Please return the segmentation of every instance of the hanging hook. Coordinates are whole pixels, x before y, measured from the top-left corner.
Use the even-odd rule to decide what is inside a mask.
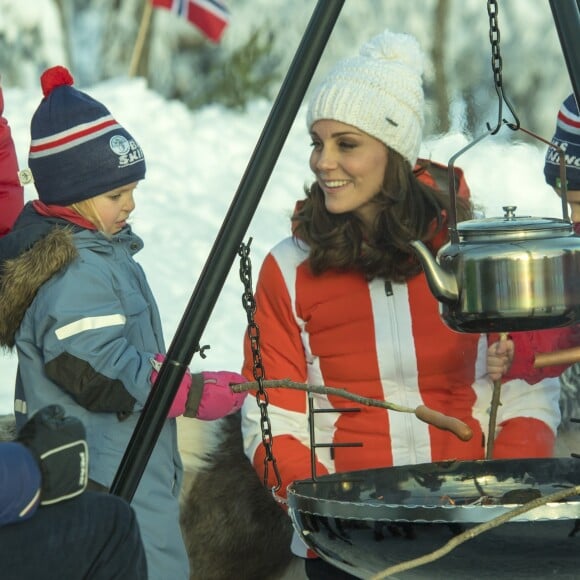
[[[489,123],[486,124],[490,134],[495,135],[501,128],[503,124],[507,125],[511,130],[518,130],[520,127],[520,122],[509,100],[503,91],[502,70],[502,60],[500,52],[500,34],[498,20],[498,7],[497,0],[488,0],[487,7],[490,27],[489,34],[492,56],[491,60],[494,77],[494,85],[498,98],[498,117],[496,126],[493,129]],[[503,116],[503,104],[505,103],[514,119],[514,122],[508,122]]]

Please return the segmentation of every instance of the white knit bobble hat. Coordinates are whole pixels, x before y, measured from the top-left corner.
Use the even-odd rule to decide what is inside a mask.
[[[315,90],[308,105],[307,124],[309,131],[316,121],[323,119],[335,120],[355,127],[376,138],[402,155],[413,166],[417,159],[421,143],[424,120],[424,99],[422,83],[424,56],[416,39],[410,35],[385,31],[363,45],[358,56],[339,61]]]

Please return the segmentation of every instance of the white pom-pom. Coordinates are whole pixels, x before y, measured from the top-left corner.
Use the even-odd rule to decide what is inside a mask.
[[[402,33],[396,33],[386,30],[384,32],[374,37],[364,44],[360,50],[360,56],[391,61],[405,65],[413,69],[418,75],[422,75],[424,68],[424,55],[417,41],[413,36]]]

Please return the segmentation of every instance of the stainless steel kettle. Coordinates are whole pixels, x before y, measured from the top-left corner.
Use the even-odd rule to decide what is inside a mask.
[[[569,219],[522,217],[515,216],[516,206],[504,206],[505,216],[498,218],[480,219],[461,222],[450,229],[451,241],[440,249],[436,259],[422,241],[410,242],[420,260],[432,292],[440,302],[440,312],[443,320],[451,329],[461,332],[503,332],[533,330],[564,326],[580,320],[580,237],[575,236]]]

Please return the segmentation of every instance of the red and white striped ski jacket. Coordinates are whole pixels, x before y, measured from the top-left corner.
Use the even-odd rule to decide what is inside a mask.
[[[379,279],[368,281],[359,273],[330,271],[315,277],[308,266],[308,246],[291,236],[275,246],[264,260],[256,287],[256,320],[260,333],[260,345],[266,380],[287,379],[295,382],[342,388],[362,396],[387,401],[413,409],[422,404],[468,423],[474,436],[467,442],[418,420],[414,414],[361,405],[337,396],[312,395],[315,409],[359,408],[356,412],[327,412],[315,414],[315,443],[338,445],[316,448],[316,475],[452,459],[482,459],[485,454],[485,439],[493,384],[486,376],[486,335],[455,333],[441,321],[438,302],[431,293],[423,273],[404,283],[392,283]],[[538,376],[533,382],[511,375],[503,385],[494,450],[494,458],[551,456],[559,420],[559,378]],[[282,480],[282,495],[290,482],[311,477],[310,435],[308,420],[308,396],[303,390],[268,389],[268,410],[273,436],[273,451]],[[242,411],[245,452],[261,476],[264,469],[260,411],[253,396],[247,398]],[[246,337],[244,374],[253,381],[253,357]],[[274,485],[274,472],[269,469],[269,484]],[[516,341],[516,352],[526,341]],[[353,442],[362,446],[342,446]]]

